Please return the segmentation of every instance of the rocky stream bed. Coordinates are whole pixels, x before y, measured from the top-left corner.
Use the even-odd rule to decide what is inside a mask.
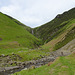
[[[50,55],[48,56],[42,57],[41,59],[28,61],[22,62],[18,62],[14,61],[14,63],[18,66],[13,66],[9,67],[9,66],[4,67],[0,67],[0,74],[1,75],[10,75],[16,72],[18,72],[24,69],[25,70],[29,69],[29,68],[33,67],[37,68],[41,66],[49,63],[49,62],[53,62],[57,57],[62,56],[66,56],[72,53],[70,51],[66,51],[61,49],[50,53]],[[10,64],[12,65],[12,61],[10,61],[7,59],[5,58],[9,58],[11,57],[2,55],[1,57],[0,55],[0,62],[1,64],[0,65],[1,66],[2,65],[6,65]],[[8,60],[7,61],[7,63],[5,64],[6,63],[1,63],[2,61],[1,58]]]

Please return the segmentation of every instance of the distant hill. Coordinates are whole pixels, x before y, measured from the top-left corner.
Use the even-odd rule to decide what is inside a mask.
[[[57,15],[53,20],[39,27],[35,28],[34,29],[34,35],[39,38],[42,39],[42,40],[44,43],[43,49],[45,47],[46,49],[46,47],[51,49],[49,50],[56,50],[62,47],[72,40],[75,39],[75,8],[74,8],[70,10],[65,12],[62,14]]]
[[[75,8],[70,9],[72,10],[67,11],[62,14],[57,15],[53,20],[41,26],[35,28],[31,28],[23,24],[19,21],[13,18],[12,17],[2,13],[0,13],[0,32],[1,30],[0,35],[0,48],[7,48],[22,47],[28,47],[30,48],[37,47],[41,44],[39,39],[41,39],[44,44],[42,47],[45,48],[43,47],[47,48],[46,47],[50,48],[50,50],[56,50],[62,47],[75,38]],[[32,32],[33,29],[33,35],[31,34]]]
[[[56,50],[62,47],[74,39],[75,39],[75,19],[71,19],[73,20],[69,20],[67,24],[56,32],[55,33],[53,37],[52,35],[53,39],[52,40],[45,44],[44,45],[43,47],[47,47],[51,49],[49,50]],[[64,22],[61,24],[59,25],[61,26],[65,23],[67,22],[68,21]]]
[[[56,37],[57,34],[56,33],[62,28],[67,25],[66,24],[68,24],[68,23],[71,19],[75,19],[75,8],[71,9],[71,10],[67,11],[62,14],[57,15],[53,20],[39,27],[34,28],[34,34],[36,37],[41,38],[43,41],[47,43],[48,42],[53,39],[54,37]],[[62,23],[63,23],[63,24]],[[61,25],[62,24],[62,25]],[[55,34],[56,34],[56,35]]]
[[[0,12],[0,49],[5,48],[5,49],[8,48],[14,48],[23,47],[34,48],[39,46],[40,44],[40,40],[36,38],[36,37],[29,33],[31,28],[24,25],[17,20],[11,17]]]

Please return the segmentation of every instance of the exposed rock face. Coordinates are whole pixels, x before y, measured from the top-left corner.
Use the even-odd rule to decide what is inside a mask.
[[[61,18],[61,14],[59,14],[55,17],[57,18]]]

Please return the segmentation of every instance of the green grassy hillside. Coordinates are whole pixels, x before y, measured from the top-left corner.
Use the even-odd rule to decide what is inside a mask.
[[[44,44],[42,47],[42,48],[47,49],[49,49],[51,51],[56,50],[62,47],[72,40],[75,39],[75,8],[74,8],[70,10],[65,12],[62,14],[57,15],[53,20],[39,27],[33,29],[34,31],[34,35],[39,38],[42,39],[42,40]]]
[[[29,27],[22,23],[16,19],[15,19],[12,17],[6,14],[3,15],[5,15],[11,19],[12,20],[19,25],[23,26],[28,32],[32,33],[32,28]]]
[[[35,59],[33,60],[39,59],[46,56],[50,55],[50,51],[54,51],[58,50],[58,49],[63,51],[65,53],[66,51],[72,53],[72,52],[74,53],[68,56],[60,57],[59,57],[53,62],[52,63],[49,67],[48,64],[45,65],[41,67],[33,69],[24,70],[14,74],[12,75],[74,75],[75,73],[75,59],[74,61],[75,56],[75,52],[73,52],[75,49],[75,44],[74,46],[75,40],[75,8],[74,8],[70,10],[66,12],[65,12],[62,14],[58,15],[51,21],[39,27],[33,29],[34,33],[35,36],[34,36],[31,34],[32,28],[25,26],[17,20],[9,16],[2,13],[0,13],[0,56],[4,56],[2,57],[1,58],[0,64],[5,64],[7,63],[7,65],[4,66],[4,67],[8,65],[9,66],[13,66],[15,65],[16,66],[16,64],[14,64],[14,63],[15,60],[18,64],[18,62],[22,62],[31,60]],[[10,65],[7,62],[6,56],[10,56],[9,60],[10,62],[12,58],[12,61],[14,65]],[[44,45],[39,47],[38,49],[37,47],[42,44],[43,41]],[[29,49],[31,48],[36,48],[34,49]],[[38,37],[39,39],[35,38]],[[0,66],[2,67],[4,65]],[[59,50],[58,53],[59,55]],[[39,40],[40,39],[42,40]],[[3,59],[4,58],[6,59]]]
[[[61,33],[63,29],[61,29],[65,27],[65,29],[67,24],[68,26],[68,22],[69,23],[71,19],[75,19],[75,8],[74,8],[70,10],[65,12],[62,14],[57,15],[53,20],[39,27],[35,28],[34,29],[34,35],[37,37],[42,39],[44,43],[46,43],[53,39],[54,38],[60,33]],[[60,30],[60,31],[59,32],[59,30]]]
[[[61,27],[64,23],[68,22],[69,23],[65,24],[65,26],[60,29],[52,36],[54,38],[52,40],[42,46],[44,48],[48,48],[50,51],[55,50],[56,50],[62,47],[72,40],[75,39],[75,19],[71,19],[73,20],[66,21],[60,24]]]
[[[40,40],[35,37],[26,30],[24,26],[20,25],[19,24],[15,22],[7,16],[2,13],[0,13],[0,49],[13,48],[25,47],[32,48],[38,47],[40,44]]]

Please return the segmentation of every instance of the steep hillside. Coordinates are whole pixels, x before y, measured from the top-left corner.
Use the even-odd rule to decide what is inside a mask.
[[[50,49],[50,51],[55,50],[56,50],[62,47],[72,40],[75,39],[75,19],[68,21],[68,24],[67,24],[56,32],[54,35],[55,37],[50,41],[43,46],[44,49],[46,47]],[[63,24],[62,22],[61,26]]]
[[[22,23],[16,19],[15,19],[12,17],[6,14],[3,15],[5,15],[11,19],[12,20],[19,25],[23,26],[25,29],[31,33],[32,33],[32,28],[29,27]]]
[[[46,43],[53,39],[54,38],[60,33],[62,32],[64,27],[67,28],[65,27],[69,24],[70,20],[71,20],[75,19],[75,8],[74,8],[70,10],[65,12],[62,14],[57,15],[53,20],[39,27],[33,29],[34,31],[34,35],[37,37],[42,39],[44,43]]]
[[[26,47],[31,48],[38,47],[40,44],[40,40],[35,37],[26,30],[24,26],[20,25],[17,23],[16,24],[17,20],[16,22],[14,18],[14,21],[7,16],[2,13],[0,13],[0,49],[6,48],[4,49],[9,48],[13,48]]]

